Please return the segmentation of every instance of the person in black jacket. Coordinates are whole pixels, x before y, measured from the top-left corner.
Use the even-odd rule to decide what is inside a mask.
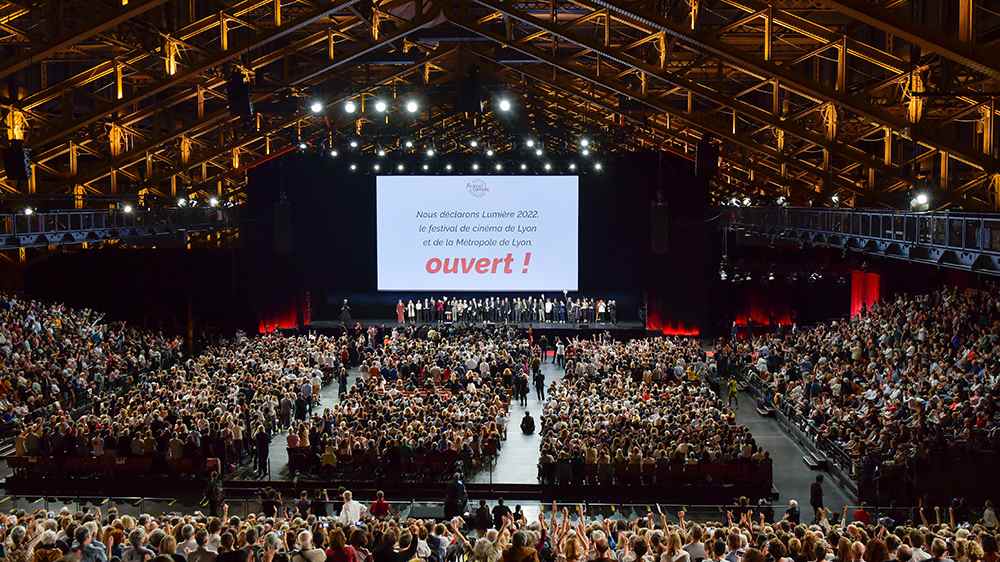
[[[531,416],[529,411],[526,411],[520,425],[522,432],[526,435],[532,435],[535,430],[535,421]]]
[[[816,476],[815,482],[812,483],[810,489],[810,504],[814,513],[814,521],[818,521],[820,509],[822,509],[824,505],[823,496],[823,489],[822,485],[823,479],[823,475],[821,474]]]
[[[383,536],[382,541],[373,554],[373,558],[374,562],[408,562],[413,558],[416,553],[418,542],[415,536],[414,538],[409,531],[403,531],[398,538],[399,548],[398,552],[395,550],[397,539],[395,530],[390,529]]]

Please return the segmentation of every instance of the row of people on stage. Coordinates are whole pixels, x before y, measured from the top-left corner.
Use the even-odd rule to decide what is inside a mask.
[[[617,323],[617,305],[614,299],[599,299],[566,297],[562,299],[542,297],[499,297],[469,298],[429,297],[407,301],[399,300],[396,306],[396,320],[400,323],[421,323],[463,321],[469,322],[522,323],[536,322],[565,323],[589,322],[594,323]]]

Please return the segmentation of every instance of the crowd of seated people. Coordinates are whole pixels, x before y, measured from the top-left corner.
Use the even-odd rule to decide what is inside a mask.
[[[906,295],[878,304],[847,321],[832,322],[780,335],[762,335],[750,341],[736,341],[720,346],[720,368],[741,376],[749,372],[751,382],[760,385],[776,407],[808,422],[808,431],[817,439],[832,443],[850,457],[855,468],[867,461],[900,465],[958,447],[995,449],[1000,440],[1000,388],[997,375],[1000,358],[1000,295],[997,291],[969,290],[950,287],[923,296]]]
[[[265,451],[273,433],[292,424],[292,418],[304,422],[318,397],[324,374],[341,370],[340,356],[346,340],[317,336],[294,336],[267,335],[253,338],[241,337],[209,348],[196,356],[175,364],[133,376],[125,392],[101,394],[82,416],[62,410],[24,425],[15,442],[17,456],[87,459],[97,464],[82,471],[98,470],[102,460],[110,467],[115,459],[142,458],[152,463],[151,470],[159,473],[175,469],[182,462],[197,469],[209,458],[218,458],[223,472],[233,468],[263,446]]]
[[[300,425],[297,435],[289,435],[289,452],[303,464],[297,468],[326,475],[337,474],[393,475],[408,474],[434,478],[452,475],[458,465],[473,470],[487,466],[494,460],[505,436],[513,373],[527,372],[532,351],[526,339],[503,336],[496,330],[464,329],[445,335],[433,331],[428,334],[410,328],[395,330],[386,337],[382,345],[366,347],[361,359],[361,377],[339,402]]]
[[[59,410],[71,410],[112,389],[121,386],[122,380],[137,372],[142,372],[169,364],[180,354],[182,339],[169,338],[155,332],[135,329],[119,322],[105,322],[102,315],[89,309],[73,309],[60,304],[50,304],[0,293],[0,431],[10,430],[19,423]]]
[[[776,522],[753,510],[730,511],[715,521],[689,521],[683,511],[672,514],[650,511],[629,517],[591,516],[584,507],[562,508],[554,502],[530,520],[520,508],[512,511],[501,502],[491,509],[484,501],[474,512],[441,520],[413,518],[394,512],[382,498],[366,506],[346,493],[331,506],[324,502],[299,501],[289,506],[267,502],[261,512],[239,517],[223,512],[222,517],[188,514],[128,516],[115,509],[49,512],[41,510],[0,515],[0,542],[4,559],[14,562],[543,562],[927,562],[998,562],[996,516],[956,520],[954,512],[943,518],[938,510],[932,523],[922,511],[920,519],[901,521],[873,517],[863,510],[823,516],[811,525],[801,521],[793,508]]]
[[[650,338],[625,342],[586,340],[574,342],[577,360],[567,363],[565,379],[552,385],[543,413],[540,473],[542,481],[568,484],[584,482],[595,484],[649,484],[676,481],[678,472],[695,465],[700,478],[708,476],[712,466],[735,465],[739,461],[766,467],[762,474],[770,475],[769,454],[758,447],[746,426],[736,424],[734,413],[723,405],[706,381],[713,367],[696,339]]]

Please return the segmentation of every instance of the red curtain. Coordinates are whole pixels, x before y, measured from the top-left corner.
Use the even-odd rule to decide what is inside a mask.
[[[855,317],[864,310],[869,308],[879,301],[881,292],[881,274],[858,270],[852,270],[851,279],[851,317]]]
[[[659,311],[654,309],[650,309],[647,314],[646,329],[650,331],[655,331],[670,336],[700,336],[700,329],[696,326],[688,325],[683,322],[662,319]]]

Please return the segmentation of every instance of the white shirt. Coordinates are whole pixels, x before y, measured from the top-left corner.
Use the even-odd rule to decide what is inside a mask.
[[[360,521],[363,513],[366,509],[363,504],[353,499],[352,500],[344,504],[338,519],[341,524],[346,526],[351,525]]]

